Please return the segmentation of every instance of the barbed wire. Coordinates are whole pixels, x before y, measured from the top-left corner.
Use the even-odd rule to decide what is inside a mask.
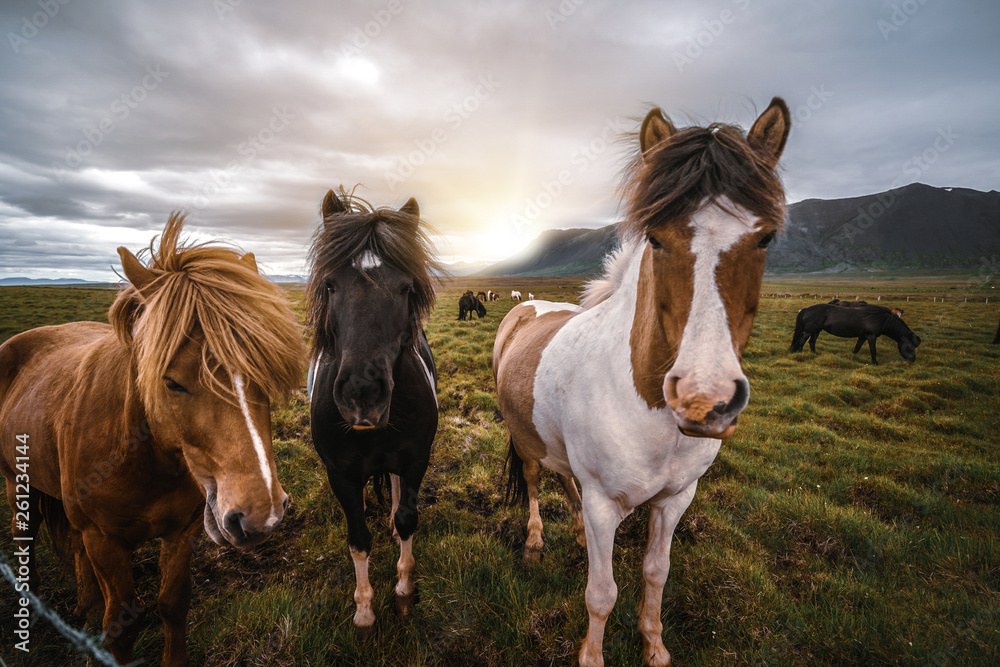
[[[112,667],[120,667],[112,655],[102,648],[103,636],[94,636],[72,627],[29,590],[18,590],[18,581],[5,554],[0,551],[0,573],[22,597],[27,597],[32,604],[38,616],[49,621],[53,626],[78,652],[91,655],[102,664]],[[5,667],[5,663],[0,658],[0,665]]]

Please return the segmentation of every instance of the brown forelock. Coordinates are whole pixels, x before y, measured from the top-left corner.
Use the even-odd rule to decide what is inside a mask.
[[[638,392],[650,409],[666,407],[663,386],[665,376],[676,360],[684,328],[688,318],[693,297],[693,275],[695,258],[690,249],[693,230],[687,225],[663,227],[656,235],[663,248],[655,249],[646,243],[643,251],[637,288],[636,307],[630,340],[633,381]]]
[[[779,228],[783,223],[785,212],[783,187],[767,157],[753,150],[741,129],[733,125],[713,124],[708,127],[691,127],[680,131],[650,148],[644,153],[637,153],[626,169],[622,196],[628,213],[621,224],[623,236],[635,234],[642,236],[665,225],[686,223],[700,208],[723,197],[762,220]]]
[[[340,199],[347,211],[327,216],[314,235],[309,255],[311,267],[310,278],[307,286],[308,304],[307,324],[313,334],[312,355],[331,345],[333,332],[328,330],[328,298],[326,286],[326,277],[352,261],[366,251],[372,252],[383,261],[411,276],[414,282],[414,290],[410,297],[410,313],[416,326],[420,327],[429,315],[435,300],[436,281],[432,275],[442,270],[434,257],[424,224],[418,217],[389,208],[373,209],[369,203],[357,197],[342,194]],[[418,332],[412,332],[416,341]]]
[[[172,214],[156,247],[155,240],[149,247],[151,259],[147,267],[155,277],[141,296],[132,285],[121,291],[109,310],[109,319],[120,341],[131,349],[137,370],[139,391],[145,402],[151,401],[164,390],[163,374],[171,361],[185,342],[200,332],[205,342],[202,354],[201,381],[214,393],[235,403],[234,388],[218,378],[217,370],[222,369],[228,374],[241,373],[247,382],[258,386],[270,400],[283,401],[300,382],[304,358],[304,346],[299,326],[283,290],[258,274],[251,262],[241,262],[239,253],[230,248],[210,244],[183,245],[181,237],[184,215]]]
[[[541,354],[558,331],[577,313],[573,310],[553,311],[536,316],[534,306],[524,306],[518,305],[514,320],[508,324],[509,315],[503,321],[497,335],[499,347],[494,359],[494,370],[500,407],[511,436],[522,458],[529,457],[537,461],[545,457],[545,446],[533,422],[534,398],[534,384]]]

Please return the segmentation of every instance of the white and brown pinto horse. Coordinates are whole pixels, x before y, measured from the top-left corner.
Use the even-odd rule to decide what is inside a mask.
[[[590,625],[579,655],[580,665],[601,665],[604,627],[618,595],[611,564],[616,527],[638,505],[649,502],[649,541],[643,566],[644,588],[639,613],[644,659],[651,665],[668,665],[671,659],[662,641],[661,599],[669,567],[669,550],[675,526],[694,497],[697,482],[713,461],[723,440],[734,433],[738,416],[748,403],[749,386],[739,364],[758,305],[766,248],[784,222],[784,191],[774,171],[791,127],[786,103],[776,97],[746,135],[735,126],[716,125],[678,130],[655,108],[646,116],[639,134],[640,152],[632,166],[625,192],[628,216],[621,226],[622,247],[607,263],[604,278],[589,285],[581,306],[541,301],[526,302],[513,308],[499,326],[492,357],[500,407],[511,436],[509,483],[528,495],[530,517],[524,557],[530,562],[540,558],[543,540],[537,500],[541,465],[556,472],[569,498],[578,541],[588,547],[589,573],[586,597]],[[573,476],[580,480],[583,503],[574,483]]]

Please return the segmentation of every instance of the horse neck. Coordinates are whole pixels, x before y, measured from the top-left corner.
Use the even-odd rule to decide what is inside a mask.
[[[645,247],[645,243],[637,243],[627,250],[627,255],[621,259],[627,262],[621,281],[615,290],[608,298],[591,309],[598,320],[595,324],[595,329],[607,331],[607,335],[594,338],[603,349],[604,353],[612,350],[629,349],[634,335],[644,340],[652,332],[640,331],[633,332],[637,309],[652,307],[651,304],[639,304],[639,279],[643,253]]]
[[[898,342],[909,333],[908,327],[896,316],[890,312],[886,314],[886,319],[882,328],[882,332],[894,340]]]

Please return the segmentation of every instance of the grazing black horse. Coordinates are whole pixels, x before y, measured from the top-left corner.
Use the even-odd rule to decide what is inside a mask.
[[[815,342],[820,332],[825,331],[839,337],[857,337],[858,341],[854,349],[855,354],[859,351],[864,341],[868,340],[873,364],[878,365],[876,357],[876,338],[881,335],[886,335],[896,341],[901,356],[908,361],[916,361],[915,349],[920,343],[920,338],[911,331],[903,321],[888,309],[880,306],[845,307],[828,304],[818,304],[800,310],[796,319],[796,325],[791,347],[791,352],[800,352],[808,339],[811,351],[816,353]]]
[[[314,237],[310,253],[311,273],[307,289],[309,301],[308,323],[313,333],[309,384],[312,438],[327,471],[330,483],[347,519],[348,541],[357,579],[355,625],[358,630],[370,630],[375,622],[372,607],[373,591],[368,578],[368,561],[373,539],[364,520],[364,488],[369,480],[391,474],[394,533],[400,538],[399,581],[395,588],[397,610],[404,615],[411,613],[416,591],[413,579],[412,537],[416,527],[418,491],[428,463],[438,420],[435,365],[422,326],[433,304],[435,292],[430,270],[438,265],[431,259],[429,242],[420,225],[418,206],[412,197],[400,210],[375,209],[341,189],[340,196],[329,190],[322,204],[323,224]]]
[[[867,304],[869,303],[861,300],[855,301],[849,301],[837,299],[836,298],[827,303],[834,305],[845,307],[851,307],[855,308],[867,306],[878,308],[882,308],[901,318],[903,314],[903,310],[898,308],[889,308],[884,306]]]
[[[472,313],[476,312],[481,320],[487,313],[484,304],[475,297],[466,294],[460,298],[459,305],[459,315],[458,320],[472,319]]]

